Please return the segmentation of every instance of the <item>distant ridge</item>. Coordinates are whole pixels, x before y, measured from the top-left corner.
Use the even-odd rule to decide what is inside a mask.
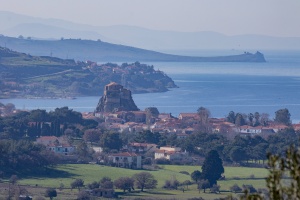
[[[35,98],[39,97],[48,98],[67,98],[81,96],[98,96],[103,90],[104,86],[112,82],[116,82],[121,84],[134,93],[165,92],[170,88],[176,88],[174,81],[166,74],[159,70],[155,70],[153,65],[149,65],[136,62],[130,64],[124,63],[121,65],[110,63],[100,64],[90,61],[85,62],[79,61],[76,62],[72,59],[63,59],[47,56],[34,56],[24,53],[17,52],[0,46],[0,98]],[[128,105],[132,105],[128,100]]]
[[[264,54],[257,52],[254,54],[247,52],[240,55],[205,57],[184,56],[167,54],[123,45],[119,45],[100,41],[73,39],[49,40],[36,40],[29,38],[19,38],[9,37],[1,35],[0,38],[0,45],[16,51],[38,56],[52,56],[67,59],[84,60],[103,61],[105,62],[109,61],[116,62],[132,62],[136,61],[147,62],[151,61],[168,62],[265,62]]]

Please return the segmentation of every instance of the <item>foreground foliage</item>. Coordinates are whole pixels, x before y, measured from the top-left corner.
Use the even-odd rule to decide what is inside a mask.
[[[29,141],[23,140],[16,141],[14,140],[0,140],[0,170],[6,172],[20,172],[33,171],[40,168],[46,167],[55,163],[55,156],[50,152],[46,150],[44,146],[35,144]]]

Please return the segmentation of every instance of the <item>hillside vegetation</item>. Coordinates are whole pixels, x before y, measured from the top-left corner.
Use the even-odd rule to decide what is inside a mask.
[[[163,92],[168,90],[167,88],[176,87],[172,79],[162,72],[154,70],[154,67],[137,62],[130,64],[125,63],[120,66],[116,64],[109,63],[100,65],[90,61],[86,62],[76,61],[69,59],[63,59],[47,56],[35,56],[10,50],[6,48],[0,47],[0,98],[41,97],[50,97],[54,98],[61,97],[88,96],[101,96],[105,85],[113,81],[123,85],[134,93],[157,92]]]

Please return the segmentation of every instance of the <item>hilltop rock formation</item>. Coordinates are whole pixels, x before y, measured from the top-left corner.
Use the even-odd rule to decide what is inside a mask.
[[[104,87],[104,93],[102,97],[100,99],[98,104],[96,108],[96,112],[105,112],[124,111],[137,111],[139,110],[135,104],[132,98],[130,90],[123,88],[123,86],[114,82],[112,82]]]

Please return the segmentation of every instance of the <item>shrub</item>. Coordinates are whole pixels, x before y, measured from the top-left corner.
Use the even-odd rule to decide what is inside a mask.
[[[162,158],[160,159],[156,159],[155,162],[157,164],[171,164],[170,160],[169,160]]]
[[[190,175],[189,172],[185,171],[180,171],[179,173],[187,175]]]
[[[234,184],[234,185],[230,187],[230,190],[235,193],[243,191],[241,190],[243,189],[236,184]]]

